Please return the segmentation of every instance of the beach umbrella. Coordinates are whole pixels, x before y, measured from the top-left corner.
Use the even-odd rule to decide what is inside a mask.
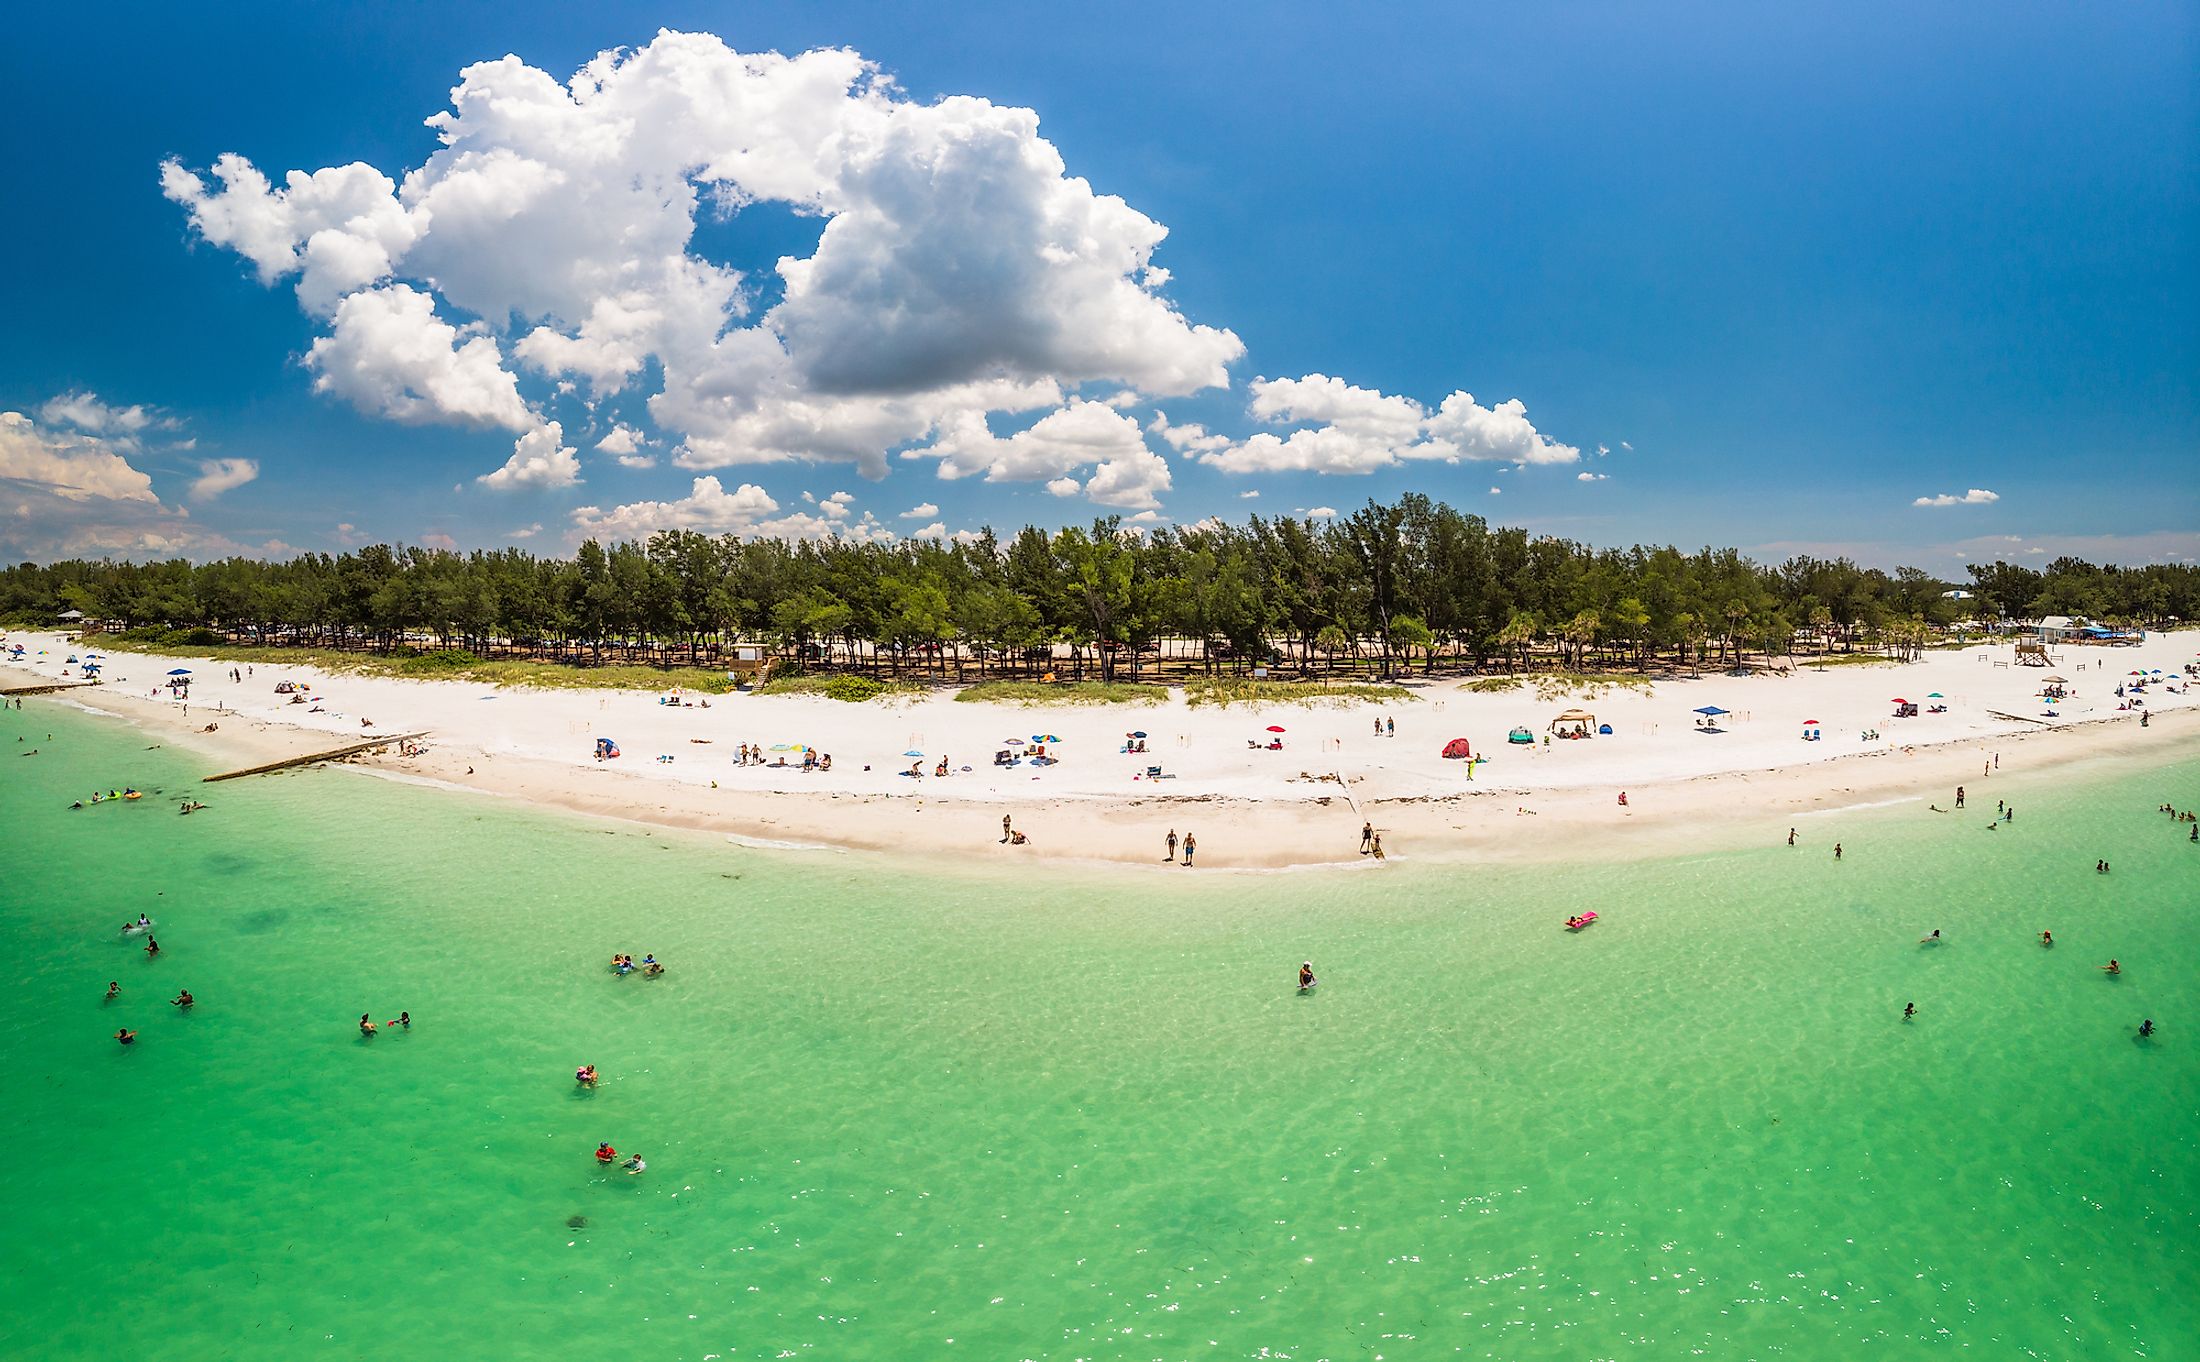
[[[172,676],[181,676],[191,674],[190,669],[177,668],[168,672],[167,675]]]
[[[1051,744],[1055,744],[1062,741],[1058,736],[1050,734],[1040,737],[1035,737],[1033,741]]]
[[[922,751],[914,750],[909,750],[901,754],[907,757],[920,758],[925,755]]]
[[[1946,698],[1941,694],[1943,693],[1933,692],[1928,694],[1927,698],[1931,698],[1935,699],[1942,698]]]
[[[1717,706],[1705,706],[1696,708],[1695,713],[1710,716],[1719,716],[1730,712]]]
[[[1149,735],[1144,731],[1133,731],[1128,736],[1139,739],[1146,739]]]
[[[1802,720],[1803,726],[1810,727],[1819,726],[1820,721],[1814,718]]]
[[[1273,733],[1283,733],[1287,731],[1283,726],[1271,725],[1267,727],[1266,731]]]
[[[785,744],[776,744],[771,746],[768,750],[779,752],[789,751],[794,750],[793,745]]]

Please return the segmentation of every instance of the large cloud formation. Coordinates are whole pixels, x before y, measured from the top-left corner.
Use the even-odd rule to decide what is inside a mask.
[[[299,304],[328,327],[306,356],[318,389],[383,418],[504,430],[520,437],[511,463],[482,479],[490,487],[570,485],[578,473],[550,409],[570,384],[585,402],[651,383],[646,406],[680,466],[696,470],[793,460],[844,461],[882,477],[889,453],[937,439],[942,476],[975,470],[989,414],[1095,422],[1073,397],[1081,388],[1169,397],[1223,384],[1242,347],[1232,332],[1188,322],[1160,291],[1168,276],[1150,258],[1167,233],[1158,223],[1069,173],[1032,112],[967,97],[912,103],[873,65],[849,50],[739,54],[711,35],[666,32],[642,48],[603,53],[566,82],[510,56],[464,69],[448,110],[429,119],[442,147],[396,180],[362,163],[287,174],[279,186],[237,154],[220,155],[205,175],[168,161],[161,184],[205,240],[243,255],[264,284],[294,278]],[[731,214],[769,202],[824,221],[815,251],[754,277],[693,249],[698,211]],[[1147,507],[1169,474],[1131,425],[1128,442],[1095,442],[1089,471],[1051,469],[1104,504]],[[683,503],[646,503],[668,516],[730,522],[722,488],[701,479]]]

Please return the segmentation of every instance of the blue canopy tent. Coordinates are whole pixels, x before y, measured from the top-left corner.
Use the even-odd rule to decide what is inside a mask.
[[[1726,715],[1731,712],[1717,706],[1702,706],[1693,711],[1700,716],[1697,725],[1699,731],[1714,733],[1723,732],[1717,723],[1718,717]]]

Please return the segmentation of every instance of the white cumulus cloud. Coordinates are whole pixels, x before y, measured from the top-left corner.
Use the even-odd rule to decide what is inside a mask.
[[[1057,497],[1082,494],[1099,505],[1142,510],[1158,506],[1157,495],[1172,485],[1167,460],[1147,448],[1137,421],[1099,402],[1076,400],[1008,437],[994,436],[978,413],[965,413],[948,421],[930,447],[905,452],[905,458],[939,458],[939,476],[948,480],[981,475],[987,482],[1038,481]],[[1081,481],[1076,475],[1090,467],[1090,478]]]
[[[1961,505],[1989,504],[1999,500],[1998,494],[1990,490],[1973,488],[1960,495],[1944,494],[1933,496],[1920,496],[1914,499],[1912,505],[1916,507],[1947,507]]]
[[[500,491],[524,488],[557,488],[570,486],[580,482],[576,449],[564,444],[561,422],[549,421],[523,434],[515,441],[512,455],[502,467],[475,479],[489,488]]]
[[[161,167],[161,185],[203,240],[238,252],[268,285],[296,275],[300,305],[330,327],[308,352],[318,388],[382,417],[524,431],[539,428],[506,358],[553,382],[577,381],[598,396],[650,378],[649,411],[685,468],[797,460],[853,461],[869,476],[883,476],[886,453],[985,414],[1043,411],[1083,384],[1168,396],[1222,384],[1243,346],[1229,331],[1189,322],[1161,292],[1168,275],[1152,261],[1166,229],[1069,170],[1031,111],[964,96],[913,103],[861,55],[845,50],[741,54],[711,35],[662,32],[642,47],[602,53],[565,82],[512,56],[467,67],[433,126],[441,147],[399,176],[359,164],[288,173],[279,186],[242,157],[223,153],[203,175],[173,161]],[[689,250],[699,210],[732,215],[769,202],[825,221],[814,252],[778,261],[775,279],[756,279]],[[1114,472],[1108,486],[1152,483],[1150,467]]]
[[[929,519],[939,515],[940,509],[934,502],[926,501],[900,514],[901,519]]]
[[[247,458],[220,458],[199,461],[200,474],[189,489],[190,499],[197,501],[209,500],[258,478],[259,468],[257,461]]]
[[[1410,460],[1495,461],[1519,464],[1551,464],[1577,461],[1580,449],[1553,441],[1535,429],[1518,399],[1483,408],[1465,391],[1454,392],[1432,412],[1412,399],[1352,385],[1334,377],[1318,374],[1296,379],[1256,379],[1251,385],[1250,414],[1265,422],[1298,427],[1280,435],[1264,430],[1243,441],[1210,448],[1197,457],[1229,473],[1307,471],[1329,474],[1368,473]]]

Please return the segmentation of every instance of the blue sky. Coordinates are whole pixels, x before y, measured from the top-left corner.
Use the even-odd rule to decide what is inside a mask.
[[[591,5],[391,6],[111,6],[96,28],[53,8],[20,16],[8,78],[10,324],[1,331],[0,554],[273,552],[391,540],[568,547],[576,536],[675,524],[750,532],[945,533],[1120,514],[1154,523],[1319,511],[1417,489],[1498,521],[1602,543],[1736,543],[1770,559],[1808,550],[1957,571],[1965,555],[2150,560],[2200,552],[2200,42],[2189,6],[1395,6],[1373,19],[1330,6],[1198,7]],[[646,48],[663,27],[723,41],[618,64],[597,107],[639,110],[616,134],[525,103],[611,47]],[[668,163],[712,157],[691,238],[658,248],[682,215],[575,188],[628,185]],[[462,69],[511,53],[528,67],[477,80],[483,113],[460,121],[487,177],[431,158]],[[271,179],[363,162],[391,181],[282,200],[212,175],[231,152]],[[850,48],[876,71],[808,58],[734,96],[740,55]],[[432,214],[394,184],[416,170],[438,188]],[[343,236],[316,265],[306,243],[332,224]]]

